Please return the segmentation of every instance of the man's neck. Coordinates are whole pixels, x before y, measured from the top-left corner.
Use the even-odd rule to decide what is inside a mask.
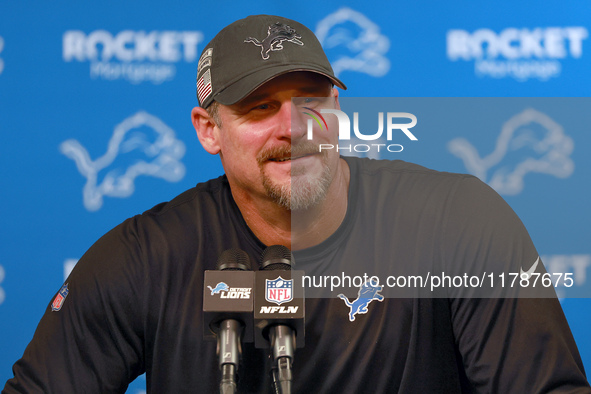
[[[339,159],[340,163],[338,170],[329,189],[326,197],[321,203],[310,209],[298,211],[290,211],[271,201],[258,201],[234,195],[235,200],[248,226],[258,239],[266,245],[283,245],[292,250],[302,250],[320,244],[336,231],[344,219],[347,211],[349,180],[350,182],[350,170],[347,163],[343,159]]]

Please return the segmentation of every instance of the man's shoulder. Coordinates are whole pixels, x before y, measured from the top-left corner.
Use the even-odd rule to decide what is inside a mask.
[[[474,175],[433,170],[420,165],[399,160],[376,160],[364,158],[345,158],[351,169],[352,184],[358,192],[370,196],[380,196],[390,201],[396,201],[402,207],[409,205],[420,207],[430,206],[442,210],[446,204],[455,204],[462,206],[469,204],[478,206],[494,202],[501,202],[502,198],[488,185]]]
[[[222,176],[200,183],[178,195],[169,201],[160,203],[144,212],[141,216],[155,217],[165,215],[174,211],[192,210],[215,209],[219,205],[227,203],[230,196],[230,191],[228,182],[226,176]]]
[[[131,236],[135,239],[151,238],[155,236],[163,239],[184,238],[184,234],[194,233],[197,229],[210,227],[217,223],[223,222],[223,217],[229,217],[234,215],[233,202],[226,176],[219,177],[200,183],[176,196],[169,201],[160,203],[142,213],[131,217],[125,220],[108,233],[119,238],[123,234],[125,238]]]
[[[223,233],[227,223],[232,223],[236,215],[228,183],[225,175],[199,184],[185,191],[167,202],[163,202],[144,212],[127,219],[105,234],[98,243],[102,245],[109,245],[110,250],[119,247],[126,251],[134,251],[134,256],[141,255],[140,250],[150,250],[155,261],[160,253],[164,255],[173,249],[177,255],[177,260],[182,261],[184,255],[195,255],[195,250],[202,241],[205,233],[219,234]]]
[[[455,182],[464,179],[479,179],[469,174],[440,171],[428,168],[421,165],[401,160],[380,160],[367,158],[347,157],[343,157],[347,162],[351,168],[352,172],[356,172],[360,175],[367,175],[388,176],[388,174],[396,175],[400,177],[413,177],[417,179],[432,180],[438,179],[442,181],[447,180],[451,182]]]

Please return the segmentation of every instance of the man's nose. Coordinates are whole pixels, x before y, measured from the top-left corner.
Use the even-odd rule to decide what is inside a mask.
[[[280,120],[278,118],[280,125],[279,132],[281,137],[290,139],[293,142],[297,142],[305,136],[306,132],[306,125],[301,112],[291,99],[282,103],[279,113]]]

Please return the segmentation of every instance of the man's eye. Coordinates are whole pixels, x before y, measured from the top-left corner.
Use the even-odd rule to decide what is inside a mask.
[[[261,104],[256,106],[252,109],[255,110],[266,110],[270,108],[269,104]]]
[[[318,102],[318,98],[312,97],[306,97],[308,98],[303,98],[302,103],[305,104],[314,104]]]
[[[330,104],[330,98],[328,97],[304,97],[306,98],[302,98],[299,104],[300,106],[309,107],[313,107],[326,106]]]

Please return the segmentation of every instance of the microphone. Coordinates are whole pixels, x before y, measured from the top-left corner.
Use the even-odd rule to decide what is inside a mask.
[[[295,348],[304,347],[304,318],[305,314],[304,293],[302,283],[303,271],[292,271],[291,267],[295,265],[292,253],[288,248],[280,245],[275,245],[267,248],[263,253],[260,269],[255,275],[255,298],[254,313],[255,347],[260,348],[270,348],[273,361],[272,375],[275,392],[280,393],[291,393],[292,363],[294,358]]]
[[[236,375],[241,355],[241,336],[244,335],[244,342],[253,342],[253,305],[252,288],[254,281],[254,273],[251,269],[250,261],[247,253],[239,249],[231,249],[223,252],[218,259],[216,266],[217,270],[206,270],[204,274],[204,289],[203,302],[204,324],[204,339],[217,339],[217,352],[219,359],[219,366],[222,372],[220,383],[220,393],[236,393]]]

